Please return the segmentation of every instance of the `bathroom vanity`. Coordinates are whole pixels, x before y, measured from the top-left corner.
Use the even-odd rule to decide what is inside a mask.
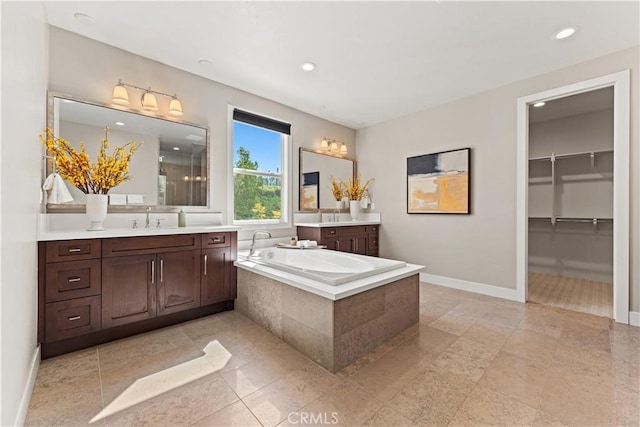
[[[233,265],[237,251],[237,227],[218,226],[168,230],[141,230],[135,235],[135,230],[105,231],[97,237],[95,232],[55,233],[45,236],[38,241],[39,293],[38,341],[42,344],[42,359],[214,313],[233,309],[236,295],[236,270]]]
[[[379,234],[379,222],[366,222],[356,221],[354,222],[335,222],[302,224],[297,224],[297,232],[299,240],[313,240],[317,241],[319,245],[326,245],[327,249],[364,255],[374,256],[378,256],[379,252],[378,242]]]

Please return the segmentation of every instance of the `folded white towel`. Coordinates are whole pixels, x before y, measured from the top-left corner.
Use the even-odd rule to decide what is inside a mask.
[[[127,195],[125,194],[109,194],[109,204],[112,205],[126,205],[127,203]]]
[[[47,203],[58,204],[70,202],[74,200],[66,186],[64,181],[60,175],[56,173],[51,173],[46,179],[43,185],[43,189],[48,190],[48,194]]]
[[[297,246],[299,247],[306,248],[316,247],[318,246],[317,241],[309,240],[301,240],[297,242]]]
[[[127,204],[144,204],[144,195],[138,194],[127,194]]]

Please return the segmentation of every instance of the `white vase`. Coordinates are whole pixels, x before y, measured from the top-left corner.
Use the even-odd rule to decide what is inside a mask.
[[[350,215],[353,221],[358,220],[358,216],[360,212],[360,201],[356,200],[351,200],[349,201]]]
[[[104,194],[86,194],[86,214],[89,220],[90,224],[88,231],[99,231],[104,230],[102,223],[107,215],[107,206],[108,196]]]
[[[344,204],[342,200],[338,200],[340,201],[336,201],[336,209],[340,210],[344,208]]]

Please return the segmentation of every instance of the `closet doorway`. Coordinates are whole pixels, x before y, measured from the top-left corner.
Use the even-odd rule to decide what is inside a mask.
[[[518,99],[518,290],[522,300],[555,306],[612,318],[621,323],[629,322],[629,94],[629,72],[622,72]]]

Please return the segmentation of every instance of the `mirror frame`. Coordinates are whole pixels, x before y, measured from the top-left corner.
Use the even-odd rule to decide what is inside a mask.
[[[333,154],[320,150],[301,147],[299,149],[299,171],[298,194],[298,212],[317,212],[318,210],[323,211],[334,211],[334,208],[328,208],[308,209],[301,209],[300,206],[301,202],[300,197],[300,187],[302,186],[303,176],[303,160],[302,158],[303,152],[307,152],[326,156],[338,159],[347,160],[352,161],[352,180],[357,176],[357,163],[356,159],[348,156],[338,155]]]
[[[115,104],[108,104],[53,91],[48,91],[47,102],[47,128],[53,129],[54,117],[54,98],[68,99],[77,102],[83,103],[147,117],[186,125],[204,129],[206,133],[206,168],[207,172],[206,193],[207,198],[205,206],[175,205],[157,206],[159,205],[108,205],[108,212],[145,212],[148,206],[154,208],[154,212],[174,212],[181,208],[193,212],[205,211],[209,212],[211,204],[210,190],[211,186],[211,173],[210,169],[211,165],[211,158],[210,129],[208,125],[204,125],[181,120],[156,114],[152,112],[133,109]],[[81,212],[85,212],[85,204],[80,203],[50,204],[46,202],[46,197],[43,196],[42,205],[44,205],[47,213],[61,212],[72,213]],[[52,170],[52,161],[44,156],[48,154],[43,146],[43,167],[41,181],[42,183]]]

